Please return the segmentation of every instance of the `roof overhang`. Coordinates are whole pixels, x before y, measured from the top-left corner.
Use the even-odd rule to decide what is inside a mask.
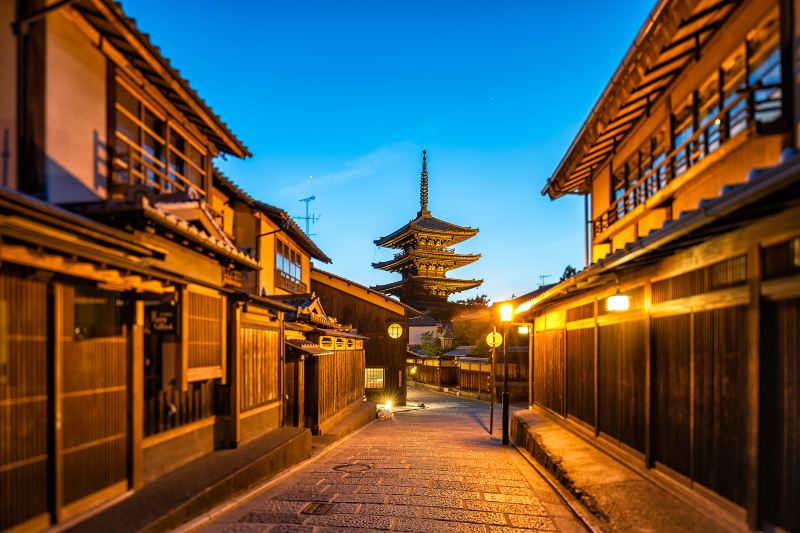
[[[721,234],[732,231],[749,222],[792,207],[800,207],[800,152],[786,149],[780,164],[768,169],[752,170],[746,183],[726,187],[721,195],[715,199],[702,201],[697,209],[682,213],[678,219],[668,222],[662,227],[610,254],[573,276],[543,291],[534,291],[528,300],[516,299],[515,314],[524,314],[535,310],[542,305],[604,285],[616,282],[619,274],[652,264],[685,249]]]
[[[185,116],[187,120],[214,144],[218,150],[239,157],[246,157],[251,155],[249,151],[222,120],[212,110],[162,54],[160,50],[150,41],[149,36],[138,29],[135,21],[124,13],[120,4],[111,0],[79,0],[71,4],[67,12],[72,16],[88,24],[97,34],[95,44],[118,62],[140,74],[139,82],[151,86],[161,93],[170,103]]]
[[[552,176],[541,191],[552,199],[568,194],[586,194],[596,171],[601,168],[626,136],[642,118],[648,115],[651,107],[688,63],[696,59],[701,49],[742,0],[660,0],[654,8]]]
[[[401,315],[410,316],[421,316],[422,312],[387,295],[345,278],[316,268],[312,268],[311,275],[312,280],[332,287],[352,295],[357,298],[385,308]]]

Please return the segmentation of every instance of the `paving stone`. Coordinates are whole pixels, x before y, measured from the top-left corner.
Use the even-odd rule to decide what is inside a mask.
[[[496,439],[487,435],[482,425],[475,420],[485,420],[487,405],[474,401],[412,391],[434,408],[397,413],[393,422],[372,424],[350,439],[334,447],[325,455],[294,472],[292,476],[219,520],[220,527],[207,529],[219,533],[226,525],[232,533],[248,533],[267,530],[291,533],[296,531],[320,533],[391,531],[430,533],[521,533],[525,531],[551,531],[557,528],[551,517],[555,510],[560,525],[570,512],[559,509],[547,510],[558,498],[549,494],[544,502],[540,501],[534,486],[525,481],[536,472]],[[321,514],[301,514],[308,502],[324,502],[332,505]],[[351,471],[354,465],[367,465],[364,471]]]

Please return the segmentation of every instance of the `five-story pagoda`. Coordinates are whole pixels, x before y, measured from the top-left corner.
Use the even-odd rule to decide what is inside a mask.
[[[455,225],[432,216],[428,208],[428,180],[426,151],[423,151],[422,169],[420,181],[420,210],[416,218],[394,232],[375,241],[378,246],[402,250],[391,259],[373,264],[374,268],[400,273],[402,278],[395,282],[374,287],[374,289],[397,296],[405,303],[421,309],[435,307],[445,303],[449,295],[479,286],[483,280],[467,280],[447,278],[446,273],[451,270],[471,263],[479,259],[480,254],[456,254],[452,246],[474,236],[479,229]]]

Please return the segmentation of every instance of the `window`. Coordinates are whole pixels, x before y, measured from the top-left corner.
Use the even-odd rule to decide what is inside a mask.
[[[204,194],[206,171],[206,152],[200,143],[195,143],[171,124],[167,116],[140,96],[122,80],[118,78],[115,89],[115,100],[114,170],[115,183],[144,184],[159,192],[170,193],[186,191],[197,196]]]
[[[277,240],[276,251],[276,269],[279,274],[276,284],[278,287],[294,292],[305,292],[305,285],[302,280],[302,255],[281,240]]]
[[[121,336],[123,332],[122,321],[122,310],[123,302],[117,298],[115,294],[95,288],[76,287],[74,294],[74,329],[73,334],[75,340],[83,340],[95,338]]]
[[[717,149],[721,143],[721,120],[718,115],[720,111],[719,100],[719,76],[715,74],[706,81],[698,92],[698,112],[699,126],[703,133],[701,141],[703,155],[708,155]]]
[[[365,389],[383,389],[385,380],[385,368],[371,368],[367,367],[369,368],[365,368]]]
[[[678,109],[672,116],[672,127],[673,139],[672,146],[676,149],[681,149],[675,157],[673,165],[673,170],[674,176],[678,176],[684,173],[694,163],[695,142],[689,142],[694,134],[694,99],[691,95]]]
[[[754,117],[757,122],[762,123],[774,122],[782,116],[782,86],[781,59],[779,43],[780,30],[777,16],[762,23],[748,35],[748,85],[754,88],[753,97]]]

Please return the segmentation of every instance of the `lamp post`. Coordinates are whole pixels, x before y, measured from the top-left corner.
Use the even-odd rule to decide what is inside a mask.
[[[507,351],[508,327],[513,317],[513,306],[507,303],[500,306],[500,319],[504,326],[504,338],[507,340],[503,344],[503,355],[504,359],[503,364],[504,374],[502,400],[502,441],[503,445],[509,445],[509,402],[508,379],[508,368]]]

